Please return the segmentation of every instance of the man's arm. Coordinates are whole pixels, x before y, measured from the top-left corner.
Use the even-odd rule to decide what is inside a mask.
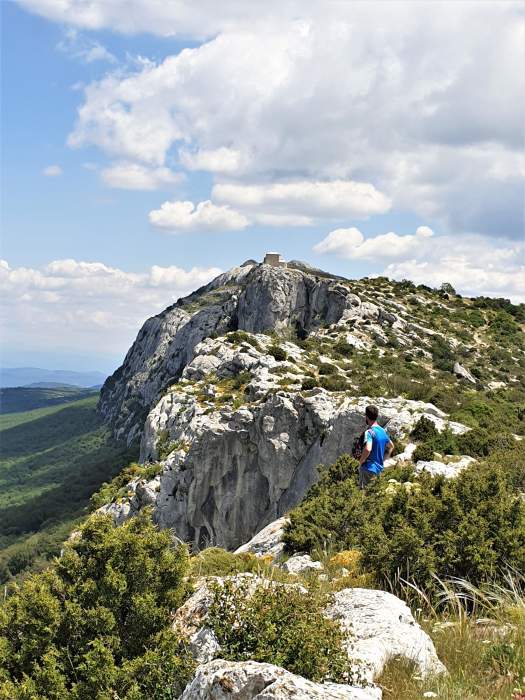
[[[384,459],[388,459],[392,453],[394,449],[394,445],[392,441],[390,439],[385,448],[385,450]]]

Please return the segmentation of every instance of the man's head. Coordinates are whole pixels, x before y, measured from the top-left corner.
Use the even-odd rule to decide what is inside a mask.
[[[366,406],[365,412],[366,422],[371,425],[377,421],[378,416],[379,412],[377,407],[373,405]]]

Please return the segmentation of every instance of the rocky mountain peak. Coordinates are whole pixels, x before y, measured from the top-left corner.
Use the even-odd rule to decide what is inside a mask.
[[[292,328],[301,336],[306,336],[313,328],[336,322],[341,318],[345,309],[356,302],[347,282],[343,284],[340,278],[310,267],[305,263],[294,261],[282,267],[248,260],[240,266],[223,273],[206,285],[145,322],[120,368],[107,380],[102,389],[99,410],[113,428],[117,437],[124,437],[130,442],[138,437],[148,411],[166,388],[180,377],[184,368],[193,359],[195,346],[206,338],[221,335],[229,331],[242,330],[256,333],[276,331]]]

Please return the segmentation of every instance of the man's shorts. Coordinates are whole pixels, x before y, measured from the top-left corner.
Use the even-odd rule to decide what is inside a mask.
[[[365,489],[372,479],[378,476],[373,472],[369,471],[363,464],[359,468],[359,487],[361,490]]]

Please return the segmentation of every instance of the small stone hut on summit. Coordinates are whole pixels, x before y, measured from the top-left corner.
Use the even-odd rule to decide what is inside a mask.
[[[286,267],[286,262],[281,259],[280,253],[274,252],[266,252],[263,263],[276,267]]]

